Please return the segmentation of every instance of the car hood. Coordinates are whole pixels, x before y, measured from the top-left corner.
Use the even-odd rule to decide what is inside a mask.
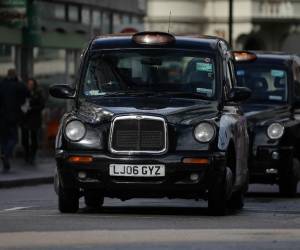
[[[103,97],[105,98],[92,99],[84,102],[80,105],[79,114],[87,118],[92,118],[96,121],[106,119],[117,115],[132,114],[157,115],[165,117],[170,123],[193,124],[204,119],[212,119],[218,115],[218,106],[217,101],[210,101],[195,99],[152,97]]]
[[[265,122],[270,121],[279,120],[285,117],[288,111],[288,106],[286,105],[270,104],[259,104],[247,103],[242,105],[242,108],[247,119],[250,123],[257,123],[263,126]]]

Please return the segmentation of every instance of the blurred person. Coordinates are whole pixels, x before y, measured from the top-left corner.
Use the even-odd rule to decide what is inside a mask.
[[[29,93],[24,83],[20,81],[15,70],[16,69],[9,69],[7,75],[0,83],[0,139],[1,155],[1,159],[3,163],[3,168],[4,172],[9,171],[10,167],[10,158],[11,158],[16,144],[18,140],[18,126],[22,118],[22,114],[21,107],[25,101]]]
[[[27,87],[29,91],[29,97],[26,103],[23,108],[24,115],[22,125],[22,144],[24,148],[24,153],[25,161],[30,164],[34,164],[37,150],[38,148],[38,137],[39,133],[42,123],[42,111],[45,105],[43,93],[36,80],[30,77],[27,82]]]

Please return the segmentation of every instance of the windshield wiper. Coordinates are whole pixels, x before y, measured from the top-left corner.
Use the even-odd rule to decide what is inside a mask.
[[[150,91],[122,91],[118,92],[109,92],[102,95],[100,96],[106,97],[123,96],[149,96],[154,95],[157,93]]]
[[[211,100],[211,98],[204,94],[191,92],[177,92],[169,91],[167,92],[158,93],[154,96],[159,97],[163,96],[162,97],[166,96],[171,97],[188,98],[198,99]]]

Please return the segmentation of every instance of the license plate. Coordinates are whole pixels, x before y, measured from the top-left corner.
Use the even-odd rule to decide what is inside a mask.
[[[163,165],[135,165],[115,164],[110,164],[109,169],[110,176],[115,176],[136,177],[161,177],[165,176],[165,166]]]

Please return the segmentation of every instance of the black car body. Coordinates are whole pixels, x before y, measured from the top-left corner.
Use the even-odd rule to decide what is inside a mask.
[[[207,198],[210,210],[217,214],[223,214],[229,205],[241,208],[243,204],[243,196],[248,184],[247,156],[248,152],[248,138],[246,121],[237,102],[248,97],[250,90],[236,87],[233,64],[233,57],[226,42],[218,38],[174,37],[168,33],[146,32],[133,35],[100,37],[93,40],[83,56],[75,89],[65,85],[55,85],[49,91],[55,97],[74,99],[74,108],[63,116],[56,142],[57,175],[55,183],[59,199],[60,212],[75,212],[78,208],[78,199],[82,194],[88,207],[98,207],[103,204],[103,197],[114,197],[123,200],[138,197]],[[81,138],[72,138],[79,133]]]
[[[299,173],[300,129],[300,122],[299,118],[300,106],[300,58],[295,55],[291,55],[283,53],[267,52],[235,52],[238,60],[237,65],[237,77],[239,85],[249,87],[252,91],[252,96],[242,106],[248,121],[250,144],[249,164],[250,178],[250,182],[255,183],[261,183],[278,184],[280,191],[283,195],[292,196],[297,192],[297,185]]]

